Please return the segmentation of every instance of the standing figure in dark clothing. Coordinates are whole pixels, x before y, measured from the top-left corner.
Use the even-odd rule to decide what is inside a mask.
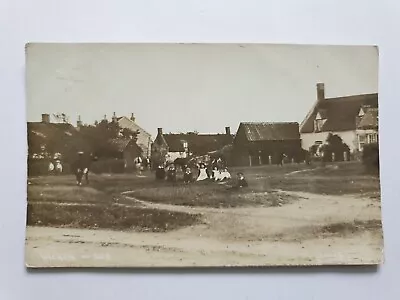
[[[189,183],[193,181],[193,175],[192,171],[190,167],[186,167],[183,178],[184,182],[185,183]]]
[[[155,173],[157,181],[158,180],[164,180],[166,175],[165,169],[163,165],[161,164],[162,165],[158,165],[158,166]]]
[[[84,157],[83,152],[78,152],[78,156],[77,160],[73,163],[73,170],[75,174],[77,183],[77,185],[81,186],[83,177],[85,175],[86,183],[89,184],[89,170],[90,164],[88,160]]]
[[[238,173],[237,176],[237,182],[236,186],[239,188],[248,187],[248,184],[245,178],[243,173]]]
[[[168,169],[167,174],[167,179],[170,181],[175,182],[176,180],[176,169],[174,164],[171,164]]]
[[[282,153],[278,153],[277,157],[277,161],[276,162],[278,166],[283,166],[284,154]]]

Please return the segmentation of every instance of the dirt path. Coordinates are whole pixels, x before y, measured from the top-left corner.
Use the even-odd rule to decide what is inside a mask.
[[[382,249],[382,240],[379,230],[366,230],[350,234],[317,235],[319,228],[334,223],[350,223],[356,221],[380,220],[380,202],[372,199],[352,196],[327,196],[285,191],[285,193],[303,197],[300,201],[280,207],[248,207],[219,209],[203,207],[189,207],[146,202],[125,195],[125,197],[146,207],[181,212],[202,214],[205,224],[190,227],[166,233],[145,233],[34,227],[27,227],[27,251],[26,260],[29,266],[103,266],[107,267],[118,266],[132,267],[157,266],[208,266],[267,265],[330,264],[342,263],[346,261],[350,264],[361,264],[378,263]]]

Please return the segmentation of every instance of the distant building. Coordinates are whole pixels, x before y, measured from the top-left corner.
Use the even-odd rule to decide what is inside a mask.
[[[113,157],[115,158],[124,160],[124,168],[129,170],[130,169],[134,169],[135,165],[134,161],[137,157],[142,155],[142,149],[136,144],[135,140],[118,138],[119,139],[113,139],[109,141],[110,147],[113,153]]]
[[[162,128],[158,128],[158,134],[152,146],[152,161],[162,160],[173,161],[178,158],[185,158],[190,154],[197,156],[205,155],[216,150],[220,150],[225,146],[233,143],[233,136],[230,131],[230,127],[225,127],[225,133],[217,134],[207,134],[189,133],[171,134],[173,133],[164,134]]]
[[[350,152],[362,149],[362,145],[367,142],[377,141],[378,137],[377,125],[378,105],[378,94],[365,94],[331,98],[325,98],[325,88],[323,83],[317,83],[317,100],[303,121],[300,126],[300,131],[303,149],[309,150],[311,146],[323,144],[330,133],[340,136],[345,144],[350,148]]]
[[[139,133],[137,137],[137,142],[138,146],[142,149],[142,154],[146,157],[150,156],[151,150],[152,139],[151,138],[151,134],[149,133],[137,124],[133,113],[132,113],[130,118],[129,118],[125,116],[120,117],[116,117],[114,113],[114,115],[113,120],[117,121],[120,127],[123,129],[125,128],[135,132],[136,131],[140,132]]]
[[[302,158],[302,153],[300,136],[299,131],[299,124],[294,122],[278,122],[274,123],[260,122],[242,122],[239,126],[233,144],[233,161],[235,165],[242,166],[251,166],[269,164],[276,162],[284,153],[290,161],[294,160],[297,161]]]
[[[57,153],[61,154],[63,161],[69,161],[75,158],[78,151],[91,152],[91,147],[86,140],[74,126],[68,123],[51,123],[49,114],[42,114],[42,122],[27,122],[28,148],[28,154],[30,159],[36,159],[51,158]]]

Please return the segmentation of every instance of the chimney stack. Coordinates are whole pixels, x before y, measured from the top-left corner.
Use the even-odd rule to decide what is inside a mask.
[[[77,126],[78,128],[82,126],[83,125],[81,120],[81,116],[79,115],[78,114]]]
[[[48,123],[46,124],[50,123],[50,115],[48,114],[42,114],[42,123]]]
[[[158,135],[162,135],[163,133],[163,129],[162,128],[158,128]]]
[[[131,118],[130,119],[131,121],[135,121],[135,118],[134,113],[131,113]]]
[[[231,135],[231,132],[230,127],[225,127],[225,131],[226,135]]]
[[[324,83],[317,83],[317,100],[320,101],[324,101],[325,99],[325,88]]]
[[[113,114],[112,121],[115,122],[117,121],[116,113],[114,111]]]

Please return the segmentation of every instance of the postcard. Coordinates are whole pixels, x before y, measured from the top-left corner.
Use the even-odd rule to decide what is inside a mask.
[[[376,46],[245,44],[183,44],[31,43],[26,45],[27,151],[27,209],[25,263],[30,268],[67,267],[224,267],[346,265],[376,265],[383,262],[383,238],[379,173],[378,50]]]

